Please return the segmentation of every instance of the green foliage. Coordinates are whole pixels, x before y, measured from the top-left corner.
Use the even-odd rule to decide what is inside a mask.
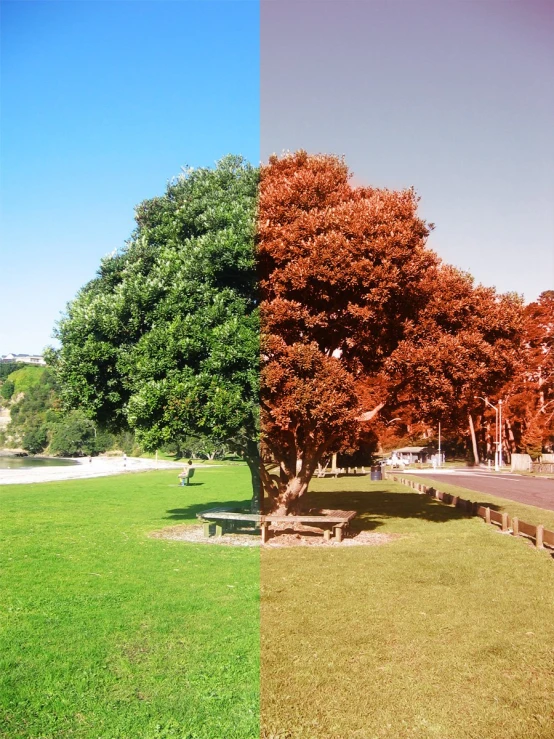
[[[162,446],[161,451],[166,454],[171,455],[178,459],[185,457],[197,459],[222,460],[229,452],[228,446],[224,443],[215,441],[208,436],[202,435],[200,436],[186,436],[180,439],[177,439]]]
[[[138,442],[150,451],[190,434],[207,436],[216,442],[234,441],[235,447],[243,448],[257,440],[259,403],[259,320],[257,307],[254,244],[258,171],[236,156],[222,159],[215,169],[190,170],[169,184],[166,195],[143,202],[136,209],[137,227],[124,250],[103,260],[97,277],[85,286],[70,305],[56,332],[63,348],[50,354],[59,378],[62,395],[66,407],[81,408],[104,427],[114,430],[135,428]]]
[[[45,450],[48,443],[48,428],[45,424],[38,426],[29,426],[23,436],[23,447],[31,454],[38,454]]]
[[[26,392],[32,388],[42,383],[42,379],[45,374],[48,374],[48,368],[43,366],[26,365],[12,372],[7,378],[14,383],[14,392],[16,395],[23,392]]]
[[[14,362],[5,362],[7,363],[2,362],[0,365],[0,380],[4,379],[13,372],[19,368],[21,368],[21,364]]]
[[[0,389],[0,394],[4,399],[9,400],[11,399],[14,393],[15,389],[15,385],[13,381],[7,378],[3,383]]]
[[[135,434],[131,431],[126,430],[112,436],[113,441],[111,447],[120,450],[129,455],[132,455],[134,450],[135,450],[136,444]]]
[[[96,452],[95,439],[95,426],[93,422],[87,418],[79,411],[72,411],[54,427],[50,447],[50,452],[55,455],[62,456],[73,456],[88,455]]]
[[[57,382],[54,374],[51,369],[47,368],[28,367],[11,374],[8,381],[15,377],[15,394],[24,393],[10,408],[11,421],[8,430],[10,435],[20,440],[26,450],[32,453],[42,452],[46,447],[51,429],[59,420],[61,416],[60,402],[57,393]],[[21,387],[27,388],[22,392]],[[28,374],[26,370],[33,370]]]

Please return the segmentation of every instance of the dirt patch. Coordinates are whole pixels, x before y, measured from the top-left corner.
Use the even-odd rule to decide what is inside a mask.
[[[319,530],[304,526],[293,527],[285,525],[270,527],[272,536],[264,546],[268,548],[277,548],[297,546],[333,547],[366,546],[374,546],[386,544],[399,538],[401,534],[389,534],[364,531],[346,538],[342,542],[332,541],[326,541]],[[204,537],[203,525],[178,525],[151,532],[150,537],[186,542],[228,546],[255,547],[261,546],[261,539],[259,534],[249,533],[234,533],[226,534],[220,537]]]

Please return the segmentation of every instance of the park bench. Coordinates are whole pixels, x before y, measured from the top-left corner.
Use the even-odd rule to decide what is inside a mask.
[[[230,511],[227,509],[216,508],[198,513],[197,516],[203,523],[205,536],[209,537],[213,535],[220,536],[226,533],[235,531],[238,529],[253,523],[255,527],[259,527],[262,519],[262,515],[253,513],[245,513]],[[215,532],[213,530],[215,521]]]
[[[220,536],[228,532],[235,531],[246,524],[252,523],[261,529],[262,543],[266,543],[270,537],[269,525],[282,523],[291,524],[297,523],[322,529],[324,538],[329,541],[333,537],[335,541],[341,542],[350,522],[356,515],[356,511],[328,510],[312,510],[305,513],[293,515],[261,514],[234,512],[222,509],[211,509],[197,514],[198,518],[204,521],[204,531],[206,536],[213,536],[213,525],[215,521],[215,535]]]

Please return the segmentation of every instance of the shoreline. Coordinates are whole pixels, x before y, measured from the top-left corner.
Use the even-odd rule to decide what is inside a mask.
[[[184,466],[182,462],[156,461],[155,459],[127,457],[125,464],[122,457],[92,457],[91,461],[87,458],[71,459],[78,464],[62,466],[10,469],[0,469],[0,485],[27,484],[99,477],[161,469],[180,469]],[[200,467],[204,465],[194,465]]]

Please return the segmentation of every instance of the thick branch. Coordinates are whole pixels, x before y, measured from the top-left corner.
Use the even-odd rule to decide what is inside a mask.
[[[365,412],[360,415],[356,420],[363,422],[369,421],[373,419],[385,405],[385,402],[381,402],[374,408],[370,411]]]

